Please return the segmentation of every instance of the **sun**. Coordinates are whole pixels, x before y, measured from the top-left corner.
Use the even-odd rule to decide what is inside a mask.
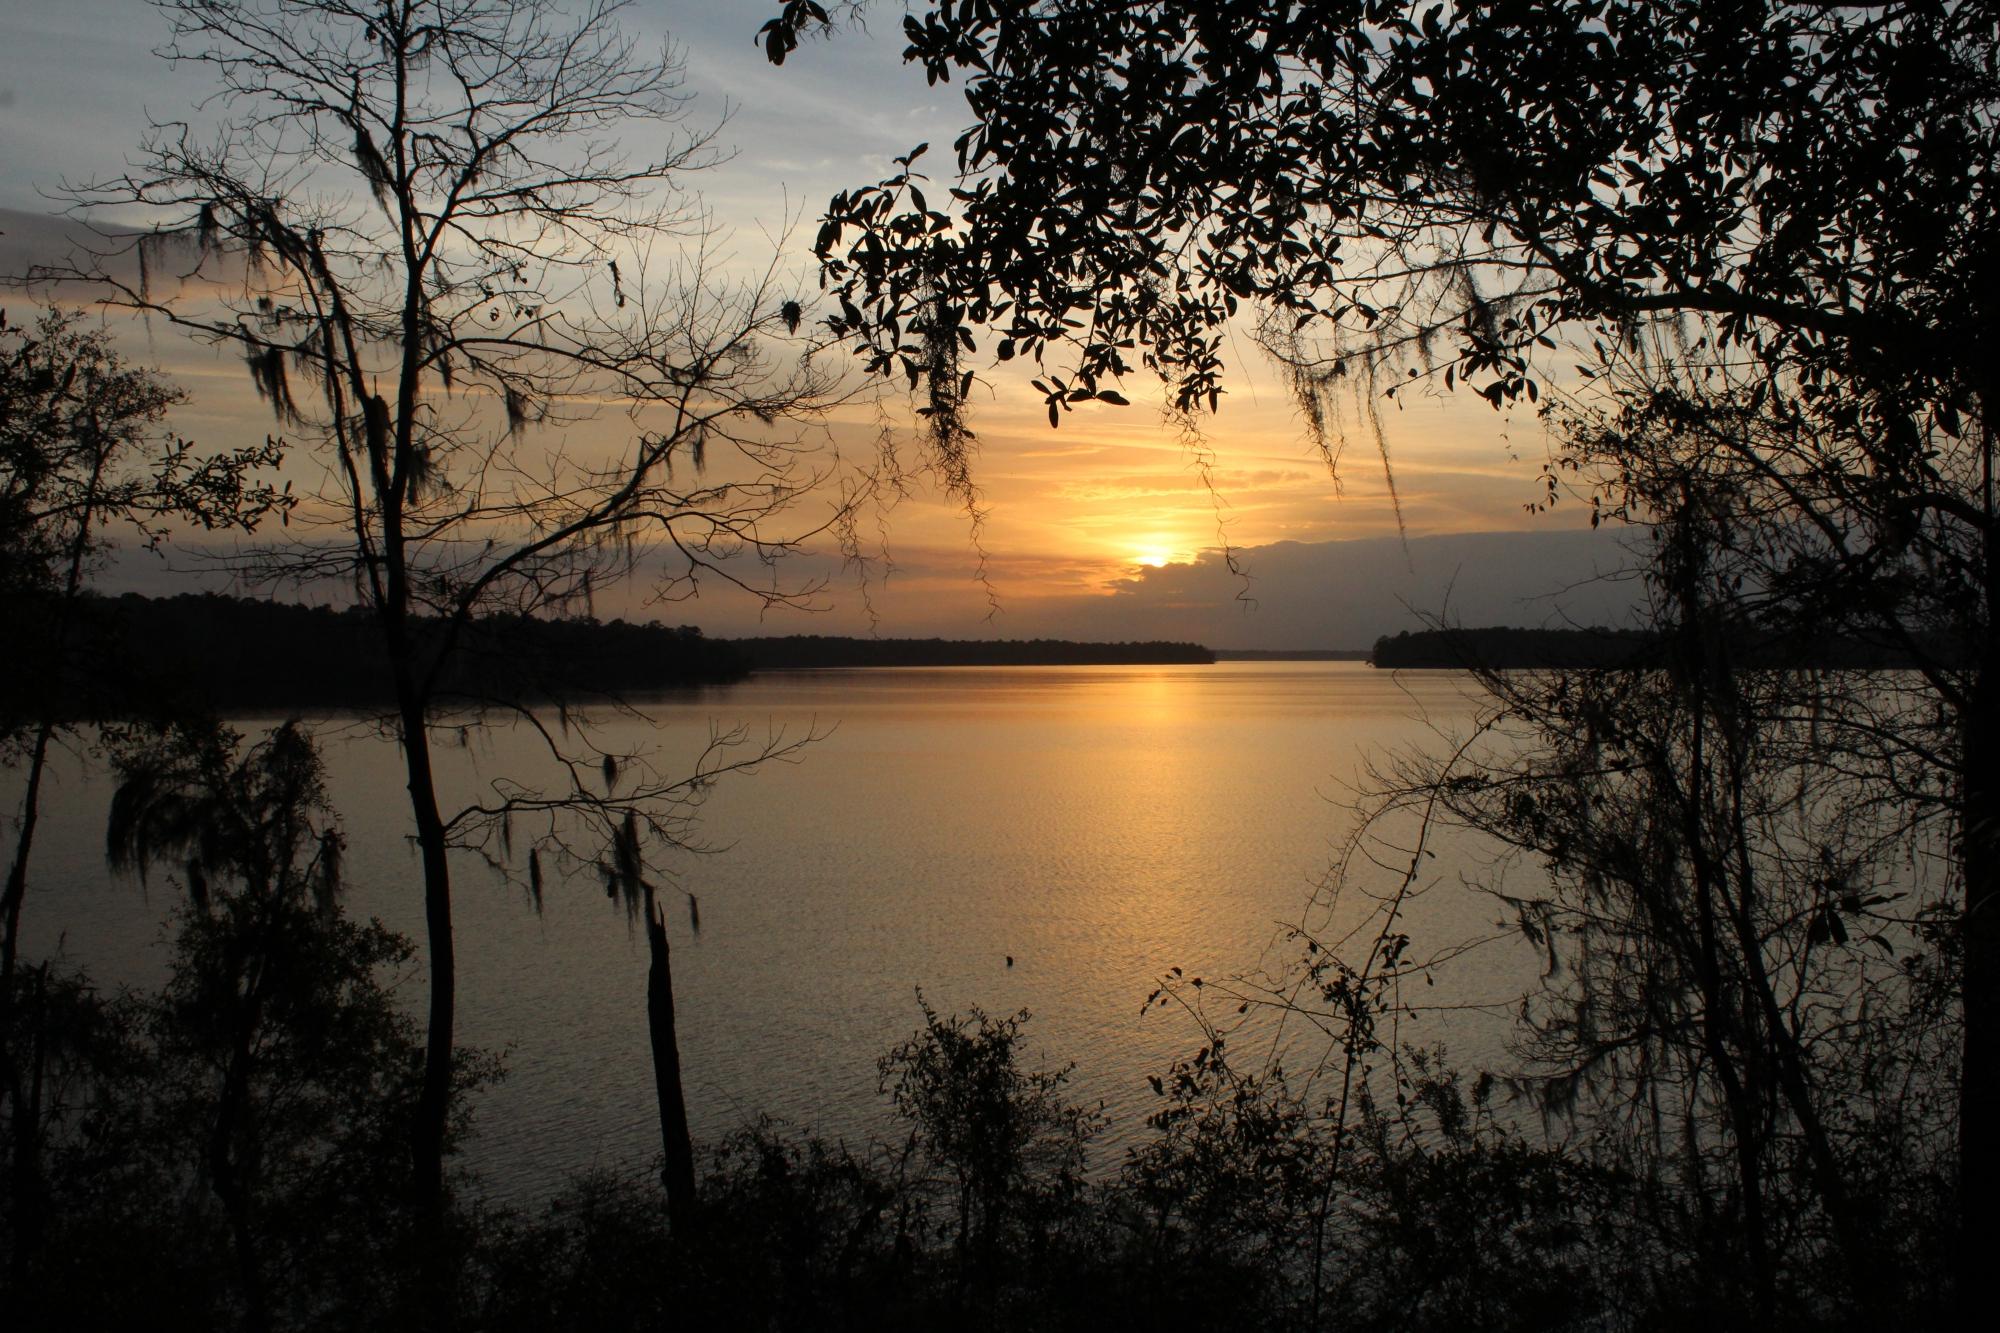
[[[1135,562],[1140,565],[1153,568],[1161,568],[1172,562],[1175,553],[1163,545],[1146,545],[1138,548],[1134,555]]]

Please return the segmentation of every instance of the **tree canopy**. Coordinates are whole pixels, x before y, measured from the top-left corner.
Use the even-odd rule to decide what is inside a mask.
[[[917,7],[904,21],[907,55],[933,83],[960,78],[972,124],[954,142],[949,185],[928,187],[915,166],[833,198],[817,241],[840,333],[857,341],[877,368],[928,379],[947,406],[963,404],[961,357],[985,338],[994,357],[1037,362],[1052,415],[1142,367],[1162,375],[1180,409],[1220,404],[1225,324],[1254,308],[1263,342],[1295,368],[1302,391],[1338,378],[1424,371],[1471,382],[1496,403],[1537,395],[1556,338],[1612,341],[1655,315],[1702,316],[1725,345],[1808,386],[1865,383],[1880,396],[1839,410],[1866,412],[1897,459],[1916,462],[1927,427],[1956,437],[1980,387],[1992,335],[1996,38],[1990,4],[1826,5],[1762,0],[1695,6],[1640,0],[1517,0],[1472,6],[1376,0],[1121,4],[1071,0],[971,0]],[[818,5],[790,3],[766,33],[774,59],[817,21]]]
[[[904,52],[932,84],[961,79],[970,120],[934,185],[913,150],[889,178],[835,195],[816,239],[834,330],[878,373],[906,378],[945,458],[963,457],[974,356],[1030,362],[1053,425],[1079,400],[1124,401],[1127,377],[1150,372],[1183,415],[1222,406],[1225,338],[1242,321],[1279,363],[1330,463],[1339,456],[1338,395],[1355,394],[1381,445],[1379,406],[1415,380],[1554,409],[1548,499],[1582,481],[1592,512],[1662,525],[1654,578],[1672,581],[1678,532],[1693,532],[1734,575],[1712,617],[1822,631],[1865,626],[1912,654],[1930,702],[1873,734],[1923,776],[1916,789],[1874,788],[1949,822],[1958,916],[1943,956],[1960,971],[1959,1197],[1967,1207],[2000,1188],[1991,1130],[2000,1109],[2000,679],[2000,516],[1993,485],[1999,393],[1991,368],[2000,304],[1994,183],[2000,152],[2000,11],[1982,0],[1906,0],[1850,5],[1774,0],[1693,5],[1654,0],[1345,0],[1315,5],[1279,0],[959,0],[912,7]],[[764,30],[769,57],[784,60],[828,11],[794,0]],[[1865,732],[1870,719],[1828,695],[1790,693],[1787,704]],[[1981,1273],[1967,1228],[1958,1269],[1959,1299],[1970,1301]],[[1817,755],[1838,768],[1842,744],[1820,732]],[[1604,866],[1555,861],[1555,873],[1600,875]],[[1709,666],[1670,681],[1723,679]]]
[[[449,846],[507,855],[509,815],[534,820],[536,848],[588,866],[633,819],[655,844],[679,841],[690,804],[722,767],[720,741],[693,779],[654,778],[640,755],[604,755],[560,728],[541,728],[556,761],[549,791],[508,783],[455,813],[442,806],[431,758],[431,708],[478,629],[520,616],[584,610],[607,579],[651,576],[661,597],[688,597],[701,575],[750,585],[793,540],[838,524],[845,505],[802,519],[781,517],[836,468],[786,426],[814,416],[836,392],[771,271],[742,283],[716,274],[681,179],[711,159],[706,134],[685,131],[678,59],[670,48],[648,53],[618,23],[624,0],[367,0],[160,0],[172,32],[160,55],[214,76],[207,124],[156,122],[124,175],[74,192],[79,211],[122,210],[95,250],[37,276],[94,283],[103,300],[241,354],[257,393],[321,468],[319,486],[292,517],[297,541],[247,556],[245,574],[273,582],[345,581],[373,615],[388,663],[424,882],[430,997],[424,1094],[410,1133],[414,1192],[440,1220],[455,1014]],[[535,437],[615,410],[628,420],[594,447]],[[121,221],[135,210],[156,225],[137,234]],[[752,590],[783,601],[775,581]],[[525,712],[521,697],[489,703]]]

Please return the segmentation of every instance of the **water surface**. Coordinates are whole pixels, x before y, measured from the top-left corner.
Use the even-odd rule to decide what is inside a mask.
[[[671,862],[701,905],[698,937],[678,900],[669,916],[687,1093],[697,1137],[714,1137],[765,1112],[855,1142],[887,1133],[875,1058],[918,1024],[917,990],[941,1010],[1033,1011],[1029,1046],[1042,1064],[1076,1063],[1074,1090],[1112,1117],[1101,1164],[1139,1134],[1155,1099],[1144,1078],[1200,1043],[1187,1019],[1141,1006],[1167,968],[1212,976],[1291,956],[1286,938],[1350,827],[1350,790],[1366,761],[1461,726],[1470,713],[1465,679],[1449,673],[1381,673],[1355,663],[1227,663],[1214,666],[906,669],[770,673],[736,686],[647,702],[645,718],[600,718],[598,738],[614,750],[657,744],[669,769],[696,753],[716,726],[747,725],[756,735],[825,733],[795,761],[724,782],[702,812],[702,834],[720,850]],[[644,1164],[658,1148],[644,1007],[646,945],[590,875],[551,885],[538,916],[515,885],[467,858],[456,891],[462,1041],[503,1051],[509,1077],[483,1099],[473,1160],[498,1193],[532,1196],[583,1167]],[[53,801],[26,924],[29,956],[61,946],[101,975],[143,984],[161,973],[161,919],[175,892],[163,876],[147,889],[105,873],[99,851],[107,784],[70,762]],[[323,721],[333,794],[349,837],[350,908],[421,937],[420,885],[394,746],[363,726]],[[536,743],[519,729],[469,733],[440,766],[456,798],[471,798],[496,776],[533,770]],[[1428,899],[1418,925],[1438,938],[1492,924],[1490,902],[1444,883]],[[1452,983],[1451,995],[1492,998],[1519,976],[1520,957],[1504,949]],[[1486,1054],[1491,1038],[1443,1015],[1407,1034]],[[415,1006],[423,980],[414,973],[400,983]]]

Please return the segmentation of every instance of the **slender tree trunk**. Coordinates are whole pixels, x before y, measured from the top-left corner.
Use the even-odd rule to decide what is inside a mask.
[[[404,290],[401,313],[400,367],[396,379],[393,450],[382,456],[391,461],[385,485],[378,481],[390,574],[390,631],[403,650],[395,657],[409,784],[424,869],[431,986],[425,1076],[414,1144],[416,1183],[425,1213],[441,1225],[444,1198],[443,1157],[450,1107],[455,1019],[455,964],[448,862],[429,749],[426,712],[427,692],[419,689],[408,621],[410,599],[403,515],[414,464],[422,345],[423,269],[418,252],[419,214],[415,206],[405,116],[408,107],[411,33],[406,12],[386,19],[394,43],[395,117],[389,129]]]
[[[423,875],[429,990],[424,1074],[411,1135],[412,1194],[420,1245],[419,1265],[430,1327],[445,1330],[455,1323],[455,1268],[449,1255],[445,1213],[444,1153],[452,1101],[455,1030],[455,965],[450,874],[444,823],[440,814],[430,748],[424,697],[416,686],[413,653],[405,619],[399,612],[408,597],[399,566],[392,561],[390,605],[382,611],[397,688],[402,750]]]
[[[644,893],[651,964],[648,975],[647,1004],[663,1149],[662,1182],[666,1192],[670,1224],[676,1236],[685,1239],[691,1232],[697,1201],[693,1153],[684,1097],[677,1040],[669,948],[663,917],[649,885]]]
[[[1981,392],[1983,427],[1981,431],[1984,613],[1976,663],[1961,723],[1959,840],[1965,899],[1961,924],[1962,1048],[1955,1281],[1956,1308],[1968,1328],[1982,1314],[1990,1276],[1990,1246],[1977,1239],[1986,1229],[1970,1224],[1975,1211],[2000,1199],[2000,1146],[1992,1141],[2000,1106],[2000,934],[2000,637],[2000,511],[1995,492],[1996,416],[2000,416],[2000,390]]]
[[[1703,1043],[1722,1088],[1730,1121],[1742,1201],[1743,1241],[1759,1323],[1768,1323],[1775,1313],[1775,1287],[1764,1206],[1758,1087],[1749,1086],[1746,1076],[1755,1078],[1755,1045],[1736,993],[1740,986],[1724,976],[1716,897],[1725,890],[1726,876],[1710,841],[1711,690],[1720,684],[1725,711],[1735,699],[1726,679],[1720,639],[1702,601],[1694,559],[1685,558],[1669,566],[1680,616],[1678,660],[1670,667],[1685,698],[1691,724],[1686,791],[1675,791],[1695,896],[1698,949],[1694,961],[1700,991]],[[1734,739],[1725,726],[1719,741],[1726,758],[1733,758]],[[1676,787],[1671,766],[1663,766],[1661,775],[1671,790]]]
[[[1960,836],[1965,898],[1962,926],[1963,1038],[1959,1138],[1957,1302],[1962,1313],[1983,1302],[1990,1278],[1991,1246],[1979,1239],[1985,1228],[1972,1225],[1973,1216],[2000,1198],[2000,1145],[1993,1140],[2000,1111],[2000,975],[2000,697],[2000,662],[1989,647],[1972,690],[1963,730],[1963,785]]]
[[[443,1154],[450,1107],[455,1017],[455,966],[450,879],[444,828],[439,809],[422,706],[405,706],[401,720],[407,781],[418,838],[424,883],[429,995],[425,1073],[412,1140],[414,1186],[420,1206],[427,1212],[441,1212],[443,1196]]]
[[[1743,1242],[1759,1322],[1769,1322],[1775,1311],[1775,1289],[1764,1208],[1764,1187],[1756,1097],[1737,1066],[1743,1040],[1741,1016],[1733,995],[1725,994],[1713,900],[1715,891],[1705,851],[1693,850],[1700,951],[1696,961],[1701,993],[1703,1043],[1723,1092],[1730,1121],[1742,1201]]]
[[[31,752],[27,784],[22,803],[19,834],[9,865],[4,894],[0,899],[0,912],[4,912],[4,934],[0,934],[0,997],[9,995],[17,964],[20,920],[26,891],[28,869],[39,817],[39,796],[45,772],[48,750],[53,738],[54,724],[45,718],[37,728],[35,742]],[[0,998],[0,1005],[9,1001]]]

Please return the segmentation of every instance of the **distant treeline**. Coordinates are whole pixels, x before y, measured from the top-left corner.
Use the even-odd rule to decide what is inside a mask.
[[[1213,654],[1216,661],[1276,662],[1351,661],[1365,661],[1371,659],[1371,651],[1363,649],[1313,649],[1291,650],[1217,649]]]
[[[1166,642],[1091,643],[1048,639],[979,641],[935,639],[873,639],[835,636],[803,635],[727,641],[748,660],[753,670],[850,667],[1212,664],[1216,655],[1198,644]]]
[[[1657,636],[1645,631],[1601,629],[1535,629],[1504,627],[1409,631],[1377,639],[1369,661],[1378,668],[1565,668],[1630,666],[1657,650]]]
[[[67,639],[91,669],[61,670],[45,658],[56,608],[10,601],[8,638],[21,646],[0,665],[0,713],[20,709],[49,679],[84,680],[101,698],[68,701],[71,708],[104,716],[190,706],[226,711],[383,705],[394,699],[391,671],[378,626],[366,612],[204,593],[158,599],[132,594],[81,599]],[[729,640],[707,638],[697,627],[494,615],[467,624],[439,676],[442,695],[469,701],[621,696],[733,682],[755,670],[815,667],[1211,663],[1214,656],[1198,645],[1167,643],[1092,644],[1053,640],[967,641],[799,636]],[[417,669],[427,671],[445,645],[443,622],[418,622],[425,642]]]
[[[129,698],[131,707],[198,705],[218,709],[378,706],[395,698],[390,666],[377,622],[366,612],[206,593],[155,599],[131,595],[82,599],[70,639],[92,660],[93,670],[81,676]],[[464,699],[518,699],[634,693],[734,681],[748,674],[746,660],[727,644],[706,638],[696,628],[585,619],[548,620],[495,615],[468,623],[439,678],[443,694]],[[416,669],[429,670],[445,646],[443,622],[418,622],[423,645]],[[31,664],[17,660],[3,683],[12,696],[35,690]],[[39,638],[36,607],[10,606],[25,642]],[[92,709],[128,712],[125,700],[97,700]]]
[[[1484,627],[1425,630],[1378,638],[1369,659],[1375,667],[1389,669],[1530,669],[1639,668],[1659,661],[1668,645],[1660,634],[1651,630],[1596,628],[1558,629]],[[1912,667],[1916,657],[1906,646],[1856,637],[1783,634],[1746,627],[1734,639],[1730,648],[1738,665],[1753,668],[1800,668],[1878,670]],[[1960,656],[1947,639],[1928,635],[1919,645],[1930,660],[1949,663]]]

